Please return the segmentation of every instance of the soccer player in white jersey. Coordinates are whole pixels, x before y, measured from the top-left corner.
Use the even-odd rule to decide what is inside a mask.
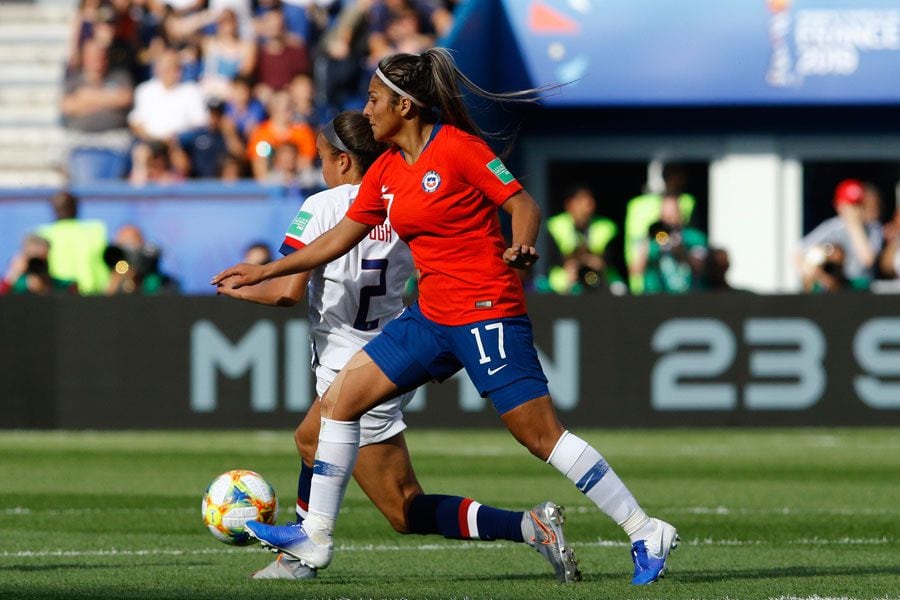
[[[352,473],[364,491],[399,533],[438,534],[450,539],[507,540],[528,543],[550,562],[560,582],[578,581],[581,577],[573,550],[567,544],[562,531],[563,515],[560,507],[549,500],[524,513],[486,506],[465,497],[424,493],[415,476],[403,434],[405,427],[401,410],[412,397],[413,389],[377,407],[362,417],[359,457]],[[294,306],[307,289],[317,393],[320,398],[352,356],[403,310],[402,291],[414,268],[409,251],[387,222],[377,227],[348,254],[314,270],[235,289],[227,279],[218,283],[218,293],[247,301],[278,306]],[[316,141],[326,183],[332,188],[306,199],[285,235],[281,253],[288,254],[307,245],[338,223],[355,199],[363,174],[386,147],[375,142],[368,120],[360,113],[344,112],[323,128]],[[302,457],[297,506],[298,527],[306,516],[320,421],[318,397],[295,433],[295,440]],[[316,576],[316,571],[281,553],[272,564],[254,574],[254,578],[305,579]]]

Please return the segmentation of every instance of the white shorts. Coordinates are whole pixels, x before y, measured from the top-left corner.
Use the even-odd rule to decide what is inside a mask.
[[[403,420],[402,410],[410,401],[415,394],[416,389],[391,399],[364,413],[360,420],[360,447],[385,441],[405,430],[406,426]],[[338,372],[319,364],[315,368],[316,380],[316,392],[320,398],[330,386],[334,380]]]

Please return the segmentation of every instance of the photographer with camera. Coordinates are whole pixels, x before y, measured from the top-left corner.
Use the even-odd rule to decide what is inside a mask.
[[[845,179],[836,186],[833,202],[837,215],[823,222],[801,240],[801,249],[797,257],[798,267],[802,277],[804,292],[836,291],[842,289],[867,290],[874,276],[875,263],[882,247],[881,203],[880,194],[874,185],[853,179]]]
[[[679,205],[679,195],[667,192],[662,199],[660,219],[649,226],[648,235],[639,248],[638,255],[634,263],[635,271],[643,276],[643,289],[646,294],[662,293],[677,294],[704,289],[704,272],[708,251],[705,233],[684,223]]]
[[[583,185],[577,185],[564,197],[564,211],[548,219],[547,228],[554,242],[550,260],[552,264],[548,273],[546,284],[553,292],[563,295],[577,295],[589,290],[613,288],[617,283],[624,292],[624,286],[619,276],[610,266],[606,256],[610,241],[617,234],[617,226],[613,221],[596,215],[596,200],[591,190]]]
[[[6,273],[0,282],[0,295],[9,294],[34,295],[48,295],[58,293],[78,293],[77,284],[73,281],[55,278],[50,275],[48,259],[50,246],[47,240],[33,233],[28,233],[23,239],[21,249],[13,258]]]
[[[110,281],[105,295],[130,294],[136,293],[149,295],[167,293],[177,293],[179,289],[178,282],[160,271],[159,266],[161,252],[157,245],[146,243],[140,230],[135,225],[125,225],[117,231],[114,243],[109,245],[103,253],[104,260],[111,271]]]

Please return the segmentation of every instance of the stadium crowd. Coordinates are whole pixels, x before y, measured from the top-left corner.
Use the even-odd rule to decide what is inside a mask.
[[[61,110],[67,133],[69,183],[74,186],[109,179],[158,184],[195,179],[252,180],[278,188],[298,202],[324,185],[316,156],[316,130],[342,110],[363,108],[368,83],[379,60],[396,52],[421,52],[429,47],[453,25],[454,10],[466,0],[81,0],[73,25]],[[677,294],[701,291],[734,291],[727,278],[730,261],[727,249],[711,246],[701,228],[695,227],[697,202],[674,164],[663,175],[664,189],[629,199],[623,220],[604,217],[604,192],[576,182],[563,196],[559,214],[546,214],[547,254],[529,285],[534,291],[571,296],[607,291],[616,294]],[[63,193],[52,200],[57,221],[26,235],[0,283],[0,293],[155,293],[178,291],[177,281],[159,271],[159,250],[133,225],[109,235],[102,223],[88,224],[77,220],[77,198]],[[795,261],[805,293],[868,289],[877,280],[900,280],[900,211],[882,223],[884,205],[878,189],[871,183],[846,179],[834,193],[835,215],[802,239]],[[72,258],[93,252],[90,259],[67,258],[72,264],[61,266],[62,246]],[[60,216],[61,197],[75,205],[70,215]],[[130,264],[130,275],[116,272]]]
[[[71,184],[80,184],[98,180],[127,178],[135,184],[172,182],[193,178],[239,179],[249,176],[260,182],[302,189],[320,188],[321,176],[315,164],[315,130],[341,110],[363,108],[369,79],[381,57],[397,52],[421,52],[450,29],[458,0],[81,0],[73,26],[61,111],[68,134],[68,173]]]

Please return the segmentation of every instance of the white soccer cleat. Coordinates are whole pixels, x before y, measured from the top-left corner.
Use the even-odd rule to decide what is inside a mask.
[[[317,577],[317,570],[313,568],[309,567],[298,560],[281,553],[280,552],[275,560],[264,568],[254,573],[251,577],[253,579],[279,579],[296,580],[311,579]]]
[[[548,501],[534,507],[528,514],[534,528],[534,537],[530,540],[535,549],[551,563],[558,580],[562,583],[568,583],[581,581],[582,577],[573,549],[567,545],[563,532],[564,515],[563,508],[552,502]]]

